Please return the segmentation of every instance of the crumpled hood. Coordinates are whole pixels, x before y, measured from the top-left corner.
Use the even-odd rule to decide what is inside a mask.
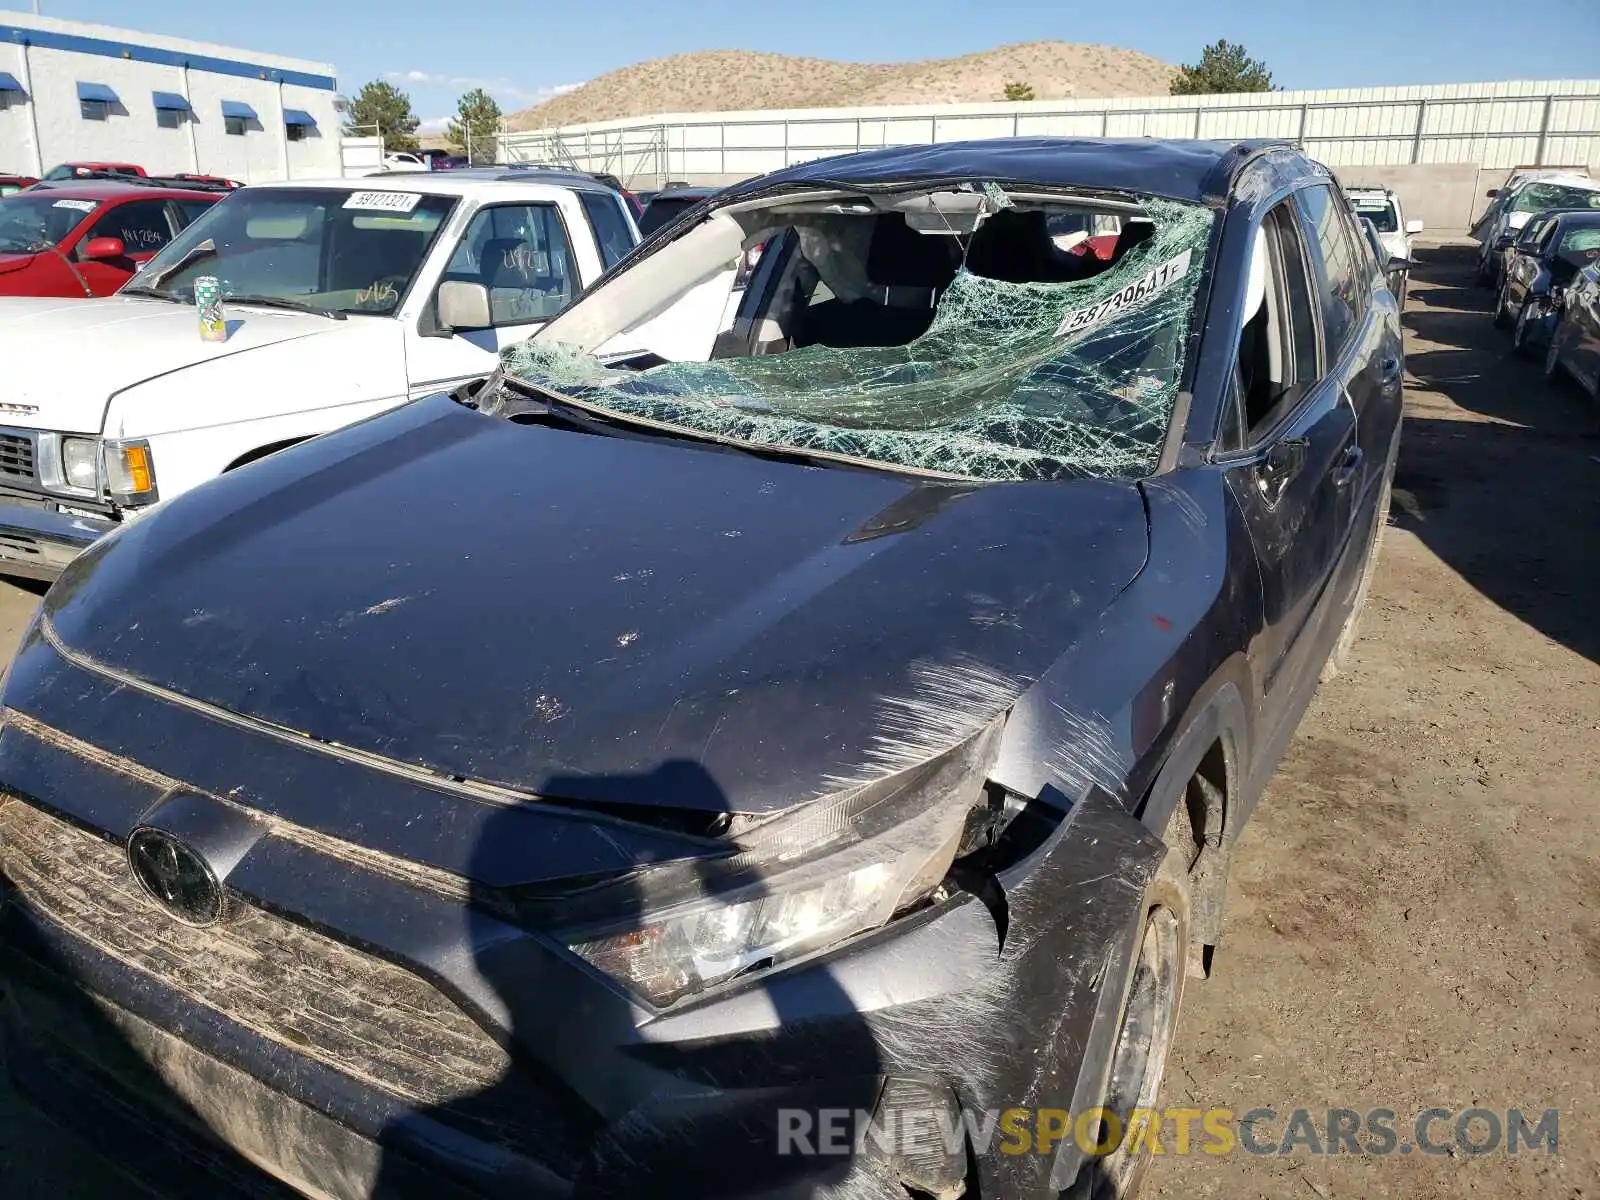
[[[923,757],[990,721],[1082,635],[1141,568],[1147,553],[1146,511],[1134,484],[1101,481],[952,488],[866,470],[810,468],[675,442],[586,435],[489,418],[436,396],[226,475],[128,525],[84,554],[50,593],[45,612],[61,644],[97,663],[234,712],[443,773],[564,798],[770,811]]]
[[[0,354],[8,403],[37,407],[37,412],[9,423],[71,432],[100,433],[108,401],[120,391],[182,369],[302,338],[335,334],[352,324],[295,312],[229,309],[230,335],[224,344],[201,341],[194,307],[145,298],[115,296],[97,299],[0,298]]]

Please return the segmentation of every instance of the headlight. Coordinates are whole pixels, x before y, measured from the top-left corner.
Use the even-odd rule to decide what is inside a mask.
[[[999,724],[945,755],[899,775],[814,802],[739,836],[735,853],[725,859],[699,863],[690,898],[660,906],[649,901],[650,871],[625,883],[622,901],[643,912],[623,930],[564,938],[580,956],[650,1002],[663,1006],[754,968],[772,965],[819,949],[887,923],[897,913],[931,896],[943,881],[962,844],[970,813],[983,804],[983,775]]]
[[[98,438],[64,437],[61,441],[61,451],[63,480],[68,486],[90,491],[98,491],[99,457],[100,448]]]
[[[108,487],[114,499],[123,504],[153,504],[158,498],[153,458],[148,443],[143,441],[108,442],[104,443],[104,459],[106,467]]]

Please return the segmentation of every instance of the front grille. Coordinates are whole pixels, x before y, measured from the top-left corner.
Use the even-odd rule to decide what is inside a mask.
[[[35,479],[35,443],[31,436],[20,434],[0,433],[0,478],[31,480]]]
[[[218,926],[200,930],[179,923],[145,896],[131,876],[121,845],[87,833],[20,801],[0,802],[0,865],[32,909],[111,956],[263,1036],[403,1100],[422,1105],[445,1105],[463,1098],[503,1093],[510,1060],[505,1050],[438,990],[407,970],[250,906]],[[473,1104],[476,1115],[498,1124],[481,1103]]]

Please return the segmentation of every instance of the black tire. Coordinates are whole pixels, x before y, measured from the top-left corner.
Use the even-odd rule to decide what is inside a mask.
[[[1122,1002],[1110,1052],[1111,1075],[1101,1107],[1125,1115],[1126,1109],[1157,1108],[1181,1010],[1192,926],[1192,908],[1189,870],[1197,848],[1186,795],[1180,796],[1163,838],[1168,848],[1161,865],[1144,893],[1143,918],[1127,975],[1121,982]],[[1102,1157],[1089,1157],[1083,1164],[1074,1183],[1062,1196],[1068,1200],[1132,1200],[1140,1188],[1152,1157],[1143,1143],[1135,1154],[1123,1146]],[[1138,1057],[1135,1042],[1150,1042],[1145,1073],[1137,1078],[1119,1075],[1118,1066]],[[1154,998],[1163,1018],[1146,1031],[1137,1016],[1130,1025],[1129,1015],[1143,1012]]]
[[[1508,287],[1502,283],[1497,294],[1496,304],[1492,320],[1493,327],[1502,330],[1510,328],[1513,323],[1508,306]]]
[[[1531,349],[1529,337],[1532,326],[1532,303],[1525,300],[1512,331],[1512,353],[1519,357],[1527,357]]]
[[[1563,371],[1559,359],[1559,342],[1562,326],[1558,320],[1556,328],[1552,333],[1544,358],[1542,366],[1542,376],[1547,385],[1553,386],[1559,383]]]

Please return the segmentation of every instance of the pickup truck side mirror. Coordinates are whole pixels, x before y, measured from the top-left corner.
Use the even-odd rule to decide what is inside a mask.
[[[121,239],[113,237],[96,237],[88,240],[84,248],[84,257],[89,260],[110,260],[126,258],[127,254],[125,244]]]
[[[452,280],[441,283],[437,295],[438,320],[441,326],[451,331],[484,329],[493,326],[488,288],[481,284],[467,281]]]
[[[1485,196],[1492,199],[1498,196],[1500,189],[1496,188],[1492,188],[1485,191]]]
[[[1409,235],[1420,233],[1424,230],[1425,226],[1423,221],[1419,219],[1413,219],[1406,222],[1405,228],[1405,232]]]
[[[1387,261],[1384,270],[1386,274],[1410,270],[1418,265],[1413,258],[1398,256],[1391,256]]]

